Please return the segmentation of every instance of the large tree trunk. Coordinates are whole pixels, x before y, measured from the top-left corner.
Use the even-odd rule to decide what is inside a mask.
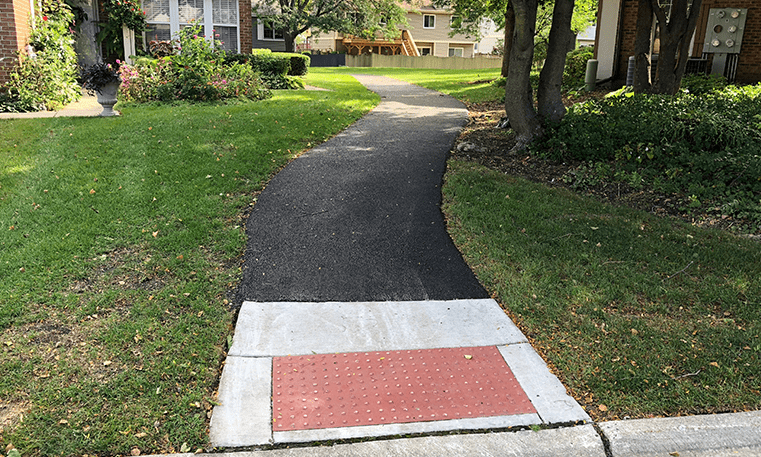
[[[510,55],[512,47],[513,36],[515,28],[515,13],[512,1],[509,1],[505,14],[504,37],[503,56],[502,63],[501,76],[506,77],[508,76],[509,68]]]
[[[668,19],[665,12],[659,5],[657,0],[649,0],[652,9],[658,21],[660,45],[658,64],[655,78],[650,91],[653,93],[675,95],[679,90],[689,56],[689,45],[696,26],[702,0],[693,0],[690,8],[690,0],[673,0],[670,15]],[[638,40],[643,32],[638,28]],[[643,70],[637,68],[638,73]]]
[[[515,150],[523,149],[543,132],[541,123],[534,108],[532,91],[530,83],[530,75],[533,57],[534,45],[534,35],[537,11],[537,0],[512,0],[515,12],[515,29],[511,48],[508,75],[506,83],[505,110],[512,128],[517,136]]]
[[[575,35],[571,29],[571,19],[573,12],[575,0],[555,0],[546,59],[540,74],[539,84],[537,93],[539,117],[544,121],[559,123],[565,114],[565,108],[562,101],[561,88],[567,53],[575,48]]]
[[[652,5],[649,0],[639,0],[638,7],[638,13],[636,25],[636,33],[634,46],[635,64],[635,72],[634,76],[633,89],[635,93],[649,93],[651,89],[650,74],[651,31],[653,24],[653,12]]]

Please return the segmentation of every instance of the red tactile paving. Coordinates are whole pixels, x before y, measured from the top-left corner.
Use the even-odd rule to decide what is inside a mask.
[[[275,357],[273,361],[273,431],[286,431],[383,424],[417,422],[532,413],[536,411],[495,346],[482,347],[328,354],[301,356]]]

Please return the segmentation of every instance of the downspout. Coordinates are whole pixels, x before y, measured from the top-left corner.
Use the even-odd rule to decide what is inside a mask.
[[[619,15],[616,29],[616,33],[614,55],[614,70],[611,79],[617,79],[619,76],[619,62],[621,51],[621,28],[623,20],[624,8],[624,0],[619,0]]]
[[[35,7],[34,0],[29,0],[31,15],[31,21],[32,29],[36,28],[35,27]]]

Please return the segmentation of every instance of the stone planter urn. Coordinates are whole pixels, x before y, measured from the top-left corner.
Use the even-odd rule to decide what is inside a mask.
[[[100,116],[116,116],[120,114],[117,111],[113,110],[113,106],[117,103],[117,95],[120,83],[120,81],[116,81],[110,82],[102,86],[99,91],[96,92],[98,103],[103,107],[103,111],[100,114]]]

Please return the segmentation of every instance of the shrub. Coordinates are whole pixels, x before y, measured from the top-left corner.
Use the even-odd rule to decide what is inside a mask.
[[[586,73],[587,61],[593,58],[594,54],[594,48],[590,46],[578,48],[567,54],[563,77],[563,89],[568,90],[577,89],[584,86]]]
[[[282,55],[290,57],[290,69],[288,73],[289,76],[305,76],[308,72],[310,66],[311,60],[309,56],[304,54],[290,53],[283,53]]]
[[[689,195],[692,201],[723,208],[727,211],[742,211],[745,216],[761,220],[761,118],[761,85],[741,88],[730,86],[702,97],[686,94],[673,97],[626,94],[587,102],[573,106],[562,121],[535,149],[541,154],[559,160],[571,159],[586,162],[607,162],[626,174],[636,173],[661,190]]]
[[[682,80],[681,87],[682,90],[693,95],[699,96],[714,92],[720,91],[728,85],[725,77],[717,75],[693,74],[695,75],[685,75]]]
[[[255,100],[269,97],[270,93],[256,71],[251,66],[228,59],[217,43],[208,43],[201,34],[201,25],[194,25],[181,30],[175,46],[176,54],[156,59],[140,58],[132,66],[122,65],[120,71],[122,81],[120,92],[123,99],[129,101],[144,102],[153,100],[168,101],[179,99],[197,101],[212,101],[239,97]]]
[[[2,106],[4,111],[34,111],[48,109],[59,109],[80,97],[81,92],[76,80],[77,73],[76,56],[73,46],[74,42],[69,32],[74,16],[68,6],[61,0],[46,0],[41,3],[40,15],[35,16],[35,26],[31,34],[29,44],[33,47],[34,53],[20,60],[18,67],[10,74],[10,80]]]
[[[274,53],[267,49],[255,49],[252,54],[229,54],[224,57],[227,63],[235,62],[245,64],[250,66],[259,73],[266,86],[271,89],[294,89],[304,87],[300,79],[290,76],[292,57],[297,54],[283,53]]]

